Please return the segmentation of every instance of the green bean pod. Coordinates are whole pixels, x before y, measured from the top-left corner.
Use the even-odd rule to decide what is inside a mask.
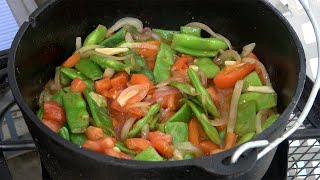
[[[101,42],[100,45],[107,47],[111,47],[109,48],[115,47],[121,43],[121,42],[125,41],[125,36],[127,32],[128,31],[124,28],[121,28],[120,30],[110,37]]]
[[[88,87],[93,89],[94,87],[94,82],[84,75],[76,70],[75,69],[67,68],[62,67],[61,70],[61,72],[65,74],[68,77],[72,79],[77,78],[78,78],[84,82]]]
[[[218,52],[219,51],[215,51],[199,50],[193,49],[184,47],[179,45],[174,45],[176,46],[172,46],[172,47],[174,50],[183,54],[185,54],[198,57],[213,57],[217,56]]]
[[[195,88],[189,84],[187,83],[179,82],[175,81],[171,81],[169,85],[178,89],[182,92],[192,96],[195,96],[196,94]]]
[[[159,112],[158,114],[154,116],[152,120],[150,122],[150,127],[149,125],[150,130],[151,130],[155,128],[158,121],[160,117],[160,116]]]
[[[87,36],[83,44],[83,46],[92,45],[98,44],[103,41],[105,36],[107,32],[107,28],[106,27],[102,25],[98,25],[98,27]]]
[[[102,78],[103,73],[98,65],[88,59],[81,59],[75,66],[76,69],[83,74],[89,78],[94,81]]]
[[[96,55],[92,55],[91,57],[90,55],[90,60],[91,60],[99,65],[102,69],[111,68],[115,70],[116,71],[123,71],[127,68],[129,68],[129,66],[127,66],[127,65],[116,60],[111,59],[109,58],[103,57]]]

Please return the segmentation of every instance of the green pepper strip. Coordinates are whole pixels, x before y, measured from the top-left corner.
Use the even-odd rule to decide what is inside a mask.
[[[186,100],[186,103],[189,105],[193,112],[194,113],[201,124],[206,134],[211,141],[219,145],[221,142],[219,134],[215,127],[210,124],[203,116],[205,116],[201,109],[195,105],[195,104],[188,100]]]
[[[67,127],[62,127],[58,132],[59,135],[65,139],[69,141],[70,141],[70,137],[69,132]]]
[[[197,95],[198,100],[203,104],[204,109],[206,109],[209,113],[215,117],[220,117],[220,114],[213,102],[210,96],[207,91],[203,86],[201,83],[200,79],[198,78],[197,74],[193,69],[189,68],[187,73],[192,83],[192,84],[196,91],[199,95]]]
[[[165,80],[169,78],[171,74],[171,69],[174,63],[174,50],[168,45],[164,43],[161,43],[160,47],[160,51],[158,52],[154,69],[153,73],[156,81],[158,83]]]
[[[99,65],[102,69],[111,68],[115,70],[116,71],[123,71],[127,68],[129,68],[129,66],[127,66],[127,65],[116,60],[111,59],[109,58],[103,57],[96,55],[92,55],[91,57],[90,55],[90,60],[91,60]]]
[[[64,90],[58,90],[51,98],[50,100],[53,101],[57,102],[58,104],[63,105],[63,101],[62,98],[66,93],[65,94]]]
[[[106,27],[102,25],[98,25],[98,27],[87,36],[83,44],[83,46],[99,44],[102,40],[103,41],[105,36],[107,32],[107,28]]]
[[[226,49],[228,48],[227,44],[223,41],[219,39],[215,38],[205,38],[197,37],[192,35],[184,34],[174,34],[173,37],[172,43],[172,47],[174,47],[178,46],[190,49],[206,51],[217,51],[221,49],[225,50]]]
[[[70,133],[70,141],[73,143],[78,145],[82,145],[87,139],[86,135],[84,134],[74,134]]]
[[[99,127],[100,128],[107,134],[111,136],[115,135],[114,134],[113,126],[112,123],[112,119],[107,115],[107,111],[105,107],[99,107],[96,103],[91,97],[89,94],[93,91],[89,88],[87,88],[84,90],[84,94],[88,103],[94,122],[95,126]]]
[[[200,37],[201,35],[201,29],[197,27],[193,27],[181,26],[180,29],[180,33],[183,34],[194,35],[192,36]]]
[[[36,115],[39,120],[41,120],[43,116],[44,112],[44,108],[42,105],[38,111],[37,111]]]
[[[168,42],[172,41],[174,33],[175,34],[180,32],[178,31],[167,30],[159,29],[153,29],[152,31],[158,35],[161,39],[162,40]]]
[[[173,122],[183,122],[187,123],[191,120],[192,116],[192,111],[188,105],[186,104],[184,104],[177,112],[166,121],[166,123]]]
[[[98,65],[94,63],[88,59],[81,59],[75,66],[76,69],[83,74],[89,78],[94,81],[102,78],[103,73]]]
[[[155,128],[158,121],[160,117],[160,114],[157,114],[157,116],[156,114],[150,122],[150,126],[149,127],[151,130]]]
[[[69,127],[71,132],[74,133],[83,133],[89,125],[90,121],[89,119],[89,115],[87,111],[86,103],[83,99],[81,93],[66,93],[63,97],[63,102],[66,113],[67,121]]]
[[[178,89],[182,92],[188,94],[192,96],[196,96],[196,91],[194,87],[187,83],[178,82],[176,81],[171,81],[169,85]]]
[[[65,74],[67,76],[72,79],[77,78],[78,78],[84,82],[89,88],[93,88],[94,86],[94,82],[84,75],[76,70],[75,69],[67,68],[62,67],[61,70],[61,72]]]
[[[137,135],[142,129],[152,118],[160,109],[160,105],[159,104],[156,104],[152,105],[145,116],[141,119],[137,121],[133,127],[129,132],[127,136],[129,138],[131,138]]]
[[[115,147],[119,148],[121,152],[123,152],[127,154],[134,155],[136,155],[136,152],[127,148],[126,147],[124,143],[118,141],[115,143]]]
[[[212,57],[217,56],[218,52],[219,51],[210,51],[198,50],[192,49],[177,45],[171,47],[173,48],[173,49],[183,54],[185,54],[198,57]]]
[[[101,42],[100,45],[107,47],[111,47],[109,48],[115,47],[119,44],[125,40],[125,36],[127,32],[128,31],[124,28],[120,29],[120,30],[110,37]]]

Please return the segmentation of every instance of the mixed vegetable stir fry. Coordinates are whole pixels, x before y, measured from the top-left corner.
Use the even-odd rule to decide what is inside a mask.
[[[276,110],[277,100],[277,94],[273,89],[265,67],[252,52],[255,47],[254,43],[244,46],[241,55],[233,49],[228,39],[212,31],[207,25],[197,22],[193,22],[181,27],[179,31],[145,28],[139,19],[127,17],[119,20],[110,28],[100,25],[86,37],[83,43],[80,37],[76,38],[76,51],[56,69],[55,78],[48,82],[39,99],[40,108],[36,115],[45,125],[65,139],[79,145],[84,148],[119,158],[149,161],[177,160],[188,159],[221,152],[248,141],[267,128],[278,119],[279,115]]]

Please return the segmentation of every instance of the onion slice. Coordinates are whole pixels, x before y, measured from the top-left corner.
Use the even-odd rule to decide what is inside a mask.
[[[227,60],[228,58],[232,58],[238,62],[238,63],[241,62],[241,58],[237,51],[233,50],[227,50],[223,52],[222,52],[220,56],[218,57],[217,61],[221,61],[223,62]]]
[[[139,102],[131,104],[130,103],[127,107],[128,109],[132,108],[136,108],[137,106],[137,108],[144,107],[148,107],[152,104],[149,102]]]
[[[188,23],[188,24],[184,26],[195,27],[197,27],[205,31],[210,34],[210,35],[214,37],[222,40],[228,45],[229,49],[233,49],[232,48],[231,42],[228,39],[223,36],[219,34],[214,32],[211,28],[204,24],[199,22],[190,22],[192,23]]]
[[[121,130],[120,136],[121,140],[125,140],[129,131],[134,123],[136,119],[137,118],[132,117],[128,119],[124,124]]]
[[[227,66],[228,66],[236,64],[236,61],[226,61],[224,62],[226,67]]]
[[[253,92],[268,93],[275,93],[274,89],[272,87],[268,86],[252,86],[250,85],[247,89],[247,91]]]
[[[112,68],[106,68],[104,72],[103,77],[105,77],[112,78],[115,73],[115,70]]]
[[[119,47],[128,48],[139,48],[148,49],[155,50],[159,50],[159,46],[146,43],[141,43],[138,42],[134,43],[124,43],[119,46]]]
[[[103,54],[110,55],[114,55],[122,53],[129,51],[129,49],[127,48],[95,48],[95,51],[98,52],[99,52]]]
[[[143,24],[139,19],[131,17],[125,17],[120,19],[114,24],[114,25],[109,28],[107,32],[106,37],[108,37],[113,33],[121,28],[126,25],[134,26],[140,34],[142,32],[143,28]]]
[[[253,64],[257,64],[261,70],[262,73],[266,83],[266,86],[268,86],[272,87],[272,85],[268,74],[264,65],[259,61],[258,61],[255,59],[247,57],[243,58],[242,59],[243,62],[248,62]]]
[[[216,118],[213,120],[209,120],[210,124],[214,126],[219,126],[227,124],[227,119],[220,118]]]
[[[134,85],[129,87],[122,91],[118,98],[117,97],[117,101],[121,107],[123,107],[129,99],[136,95],[138,95],[143,98],[145,98],[141,96],[145,96],[147,93],[144,92],[149,89],[149,85],[147,84],[140,84],[138,85]],[[139,92],[143,92],[141,93],[139,94]]]
[[[252,52],[256,45],[255,43],[251,43],[243,47],[241,55],[242,57],[246,57],[248,54]]]
[[[101,95],[94,92],[90,92],[89,95],[95,102],[99,107],[106,107],[107,105],[107,101],[105,97]]]
[[[189,142],[188,141],[186,142],[179,142],[174,144],[176,145],[174,145],[176,149],[180,150],[181,152],[188,153],[192,153],[197,154],[202,153],[201,149],[200,149]]]
[[[82,47],[82,41],[81,37],[76,37],[75,49],[78,50]]]
[[[238,80],[235,85],[231,101],[229,116],[229,118],[227,126],[227,132],[233,133],[235,124],[236,122],[237,114],[238,104],[239,98],[241,94],[243,85],[243,80]]]
[[[115,60],[120,61],[124,60],[130,56],[131,55],[123,56],[112,56],[101,53],[94,50],[90,50],[88,51],[87,51],[81,54],[81,58],[87,58],[91,56],[92,55],[97,55],[103,57],[109,58]]]
[[[88,51],[93,50],[96,48],[100,48],[104,46],[96,45],[87,45],[89,46],[84,46],[73,53],[81,52],[79,53],[82,54]]]
[[[130,43],[134,42],[134,41],[130,33],[128,33],[130,32],[126,33],[125,38],[126,43]]]
[[[270,109],[262,109],[257,113],[256,118],[256,132],[257,134],[262,132],[262,124],[268,117],[274,113],[274,111]]]
[[[173,153],[173,155],[171,159],[169,160],[183,160],[183,156],[181,152],[177,149],[175,149]]]
[[[55,75],[54,79],[54,83],[57,90],[61,89],[60,78],[60,68],[58,67],[56,67]]]

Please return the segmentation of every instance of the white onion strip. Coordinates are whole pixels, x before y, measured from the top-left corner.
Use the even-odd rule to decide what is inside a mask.
[[[228,66],[236,64],[236,61],[226,61],[224,62],[226,67],[227,66]]]
[[[80,49],[82,46],[82,41],[81,37],[76,37],[76,41],[75,45],[76,51]]]
[[[136,108],[137,106],[137,108],[144,107],[148,107],[152,104],[149,102],[139,102],[131,104],[130,103],[127,107],[128,109],[132,108]]]
[[[120,138],[123,140],[125,140],[129,131],[134,123],[136,119],[137,118],[132,117],[128,119],[124,124],[121,131]]]
[[[143,24],[139,19],[130,17],[125,17],[120,19],[114,24],[114,25],[109,28],[107,32],[106,37],[108,37],[113,33],[121,28],[126,25],[134,26],[140,34],[142,32],[143,28]]]
[[[214,126],[221,126],[227,124],[227,119],[220,118],[216,118],[213,120],[209,120],[210,124]]]
[[[255,43],[251,43],[243,47],[243,49],[241,55],[242,57],[246,57],[247,55],[253,51],[256,45]]]
[[[134,42],[134,41],[130,33],[128,33],[130,32],[126,33],[125,38],[126,43],[130,43]]]
[[[115,73],[115,70],[112,68],[106,68],[104,72],[103,77],[105,77],[112,78]]]
[[[117,101],[122,108],[125,105],[128,100],[134,96],[139,94],[140,97],[145,98],[141,96],[146,96],[147,92],[148,88],[149,90],[149,85],[147,84],[141,84],[137,85],[134,85],[129,87],[122,91],[118,98],[117,97]]]
[[[264,78],[265,78],[266,85],[272,87],[272,85],[268,74],[264,65],[259,61],[252,58],[246,57],[241,59],[243,60],[241,61],[246,62],[248,62],[253,64],[257,64],[261,70]]]
[[[54,79],[54,83],[57,90],[60,90],[61,89],[60,78],[60,68],[56,67],[55,75]]]
[[[75,53],[80,52],[80,54],[82,54],[88,51],[93,50],[96,48],[100,48],[104,46],[96,45],[87,45],[89,46],[84,46],[76,51],[75,52]]]
[[[232,48],[231,42],[228,39],[221,35],[214,32],[211,28],[204,24],[199,22],[190,22],[192,23],[188,23],[188,24],[184,26],[195,27],[197,27],[205,31],[210,34],[210,35],[214,37],[222,40],[228,45],[229,49],[233,49]]]
[[[202,153],[201,149],[200,149],[189,142],[187,141],[188,142],[183,142],[175,143],[175,147],[179,150],[185,153],[191,153],[195,154]]]
[[[238,80],[235,85],[231,101],[229,116],[229,118],[227,126],[227,132],[233,133],[235,124],[236,122],[237,114],[238,104],[239,98],[241,94],[243,85],[243,80]]]
[[[94,50],[90,50],[88,51],[87,51],[81,54],[81,58],[87,58],[91,56],[92,55],[97,55],[103,57],[109,58],[115,60],[120,61],[124,60],[130,56],[131,55],[123,56],[112,56],[101,53]]]
[[[257,113],[256,118],[256,132],[257,134],[262,132],[262,125],[263,121],[265,121],[270,115],[274,113],[271,109],[262,109]]]
[[[138,42],[134,43],[124,43],[117,47],[132,48],[139,48],[148,49],[155,50],[159,50],[159,46],[146,43],[141,43]]]
[[[231,57],[231,58],[235,59],[238,63],[241,62],[241,58],[237,51],[233,50],[227,50],[223,52],[222,52],[220,56],[219,56],[217,61],[224,61]]]
[[[122,53],[129,51],[129,49],[127,48],[95,48],[95,51],[103,54],[110,55],[114,55]]]
[[[247,89],[247,91],[253,92],[268,93],[275,93],[274,89],[272,87],[268,86],[249,86]]]

